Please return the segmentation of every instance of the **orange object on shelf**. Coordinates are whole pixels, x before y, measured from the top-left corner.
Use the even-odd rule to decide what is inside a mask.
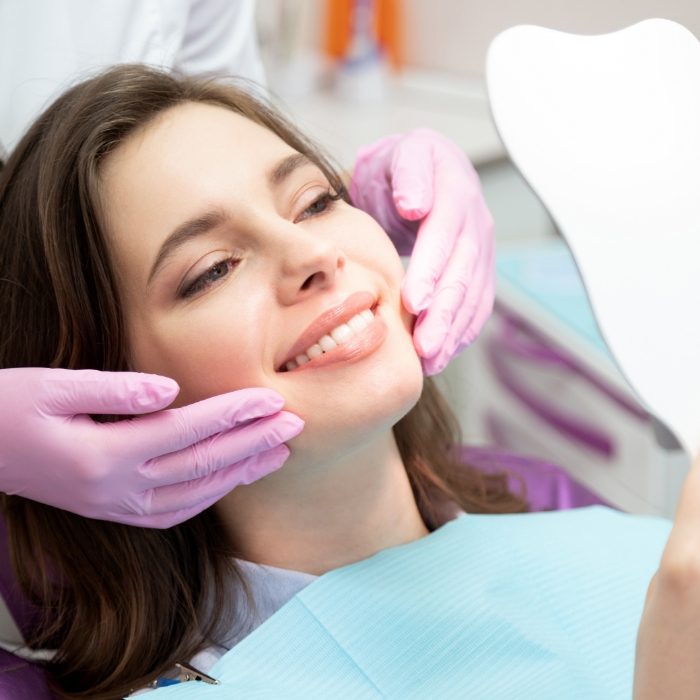
[[[396,69],[400,68],[403,62],[401,47],[402,38],[400,8],[398,0],[371,0],[374,38],[391,65]],[[327,55],[336,60],[342,60],[348,58],[353,29],[354,12],[357,4],[356,0],[326,0],[325,31],[324,49]]]

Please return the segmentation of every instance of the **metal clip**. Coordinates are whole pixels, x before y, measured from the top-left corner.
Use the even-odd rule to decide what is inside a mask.
[[[170,686],[189,681],[198,681],[218,686],[220,682],[207,674],[186,663],[179,662],[174,665],[174,670],[167,675],[159,677],[147,685],[148,688],[158,688]]]
[[[181,682],[196,681],[201,681],[209,684],[220,685],[219,681],[190,665],[185,663],[176,663],[175,665],[179,672],[178,679]]]

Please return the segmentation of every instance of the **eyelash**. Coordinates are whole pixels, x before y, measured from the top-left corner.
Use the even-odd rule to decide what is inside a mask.
[[[229,257],[216,262],[179,293],[180,298],[189,298],[195,295],[214,284],[227,275],[218,275],[214,280],[210,280],[210,275],[225,266],[229,272],[238,264],[239,259],[233,257]],[[344,198],[345,194],[345,190],[341,189],[337,194],[333,194],[329,188],[312,202],[304,211],[301,216],[296,218],[294,223],[305,220],[308,218],[321,215],[331,210],[336,202]],[[314,211],[307,216],[302,216],[321,204],[325,204],[324,208],[319,211]]]
[[[336,202],[344,198],[346,190],[342,189],[336,194],[332,194],[332,190],[328,189],[312,202],[313,203],[302,212],[303,215],[321,203],[325,204],[325,208],[321,211],[313,213],[310,216],[316,216],[331,210]],[[302,221],[310,217],[297,217],[294,222]]]

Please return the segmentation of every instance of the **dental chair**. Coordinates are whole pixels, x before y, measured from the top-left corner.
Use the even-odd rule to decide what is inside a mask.
[[[44,673],[40,667],[7,651],[0,649],[0,700],[50,700],[52,696],[49,691]],[[21,595],[13,578],[9,554],[6,528],[4,520],[0,516],[0,598],[4,599],[19,630],[26,635],[37,621],[36,612]]]

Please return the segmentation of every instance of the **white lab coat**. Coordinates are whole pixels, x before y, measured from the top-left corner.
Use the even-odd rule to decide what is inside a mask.
[[[254,18],[255,0],[0,0],[0,151],[10,152],[30,125],[46,106],[70,85],[109,65],[128,62],[141,62],[160,67],[175,68],[191,75],[238,75],[264,84],[264,73],[258,50]]]
[[[255,0],[0,0],[0,157],[10,152],[37,116],[67,87],[110,65],[128,62],[141,62],[164,68],[174,68],[191,75],[237,75],[265,84],[264,73],[258,50],[254,19]],[[0,593],[0,648],[12,649],[23,642]]]

